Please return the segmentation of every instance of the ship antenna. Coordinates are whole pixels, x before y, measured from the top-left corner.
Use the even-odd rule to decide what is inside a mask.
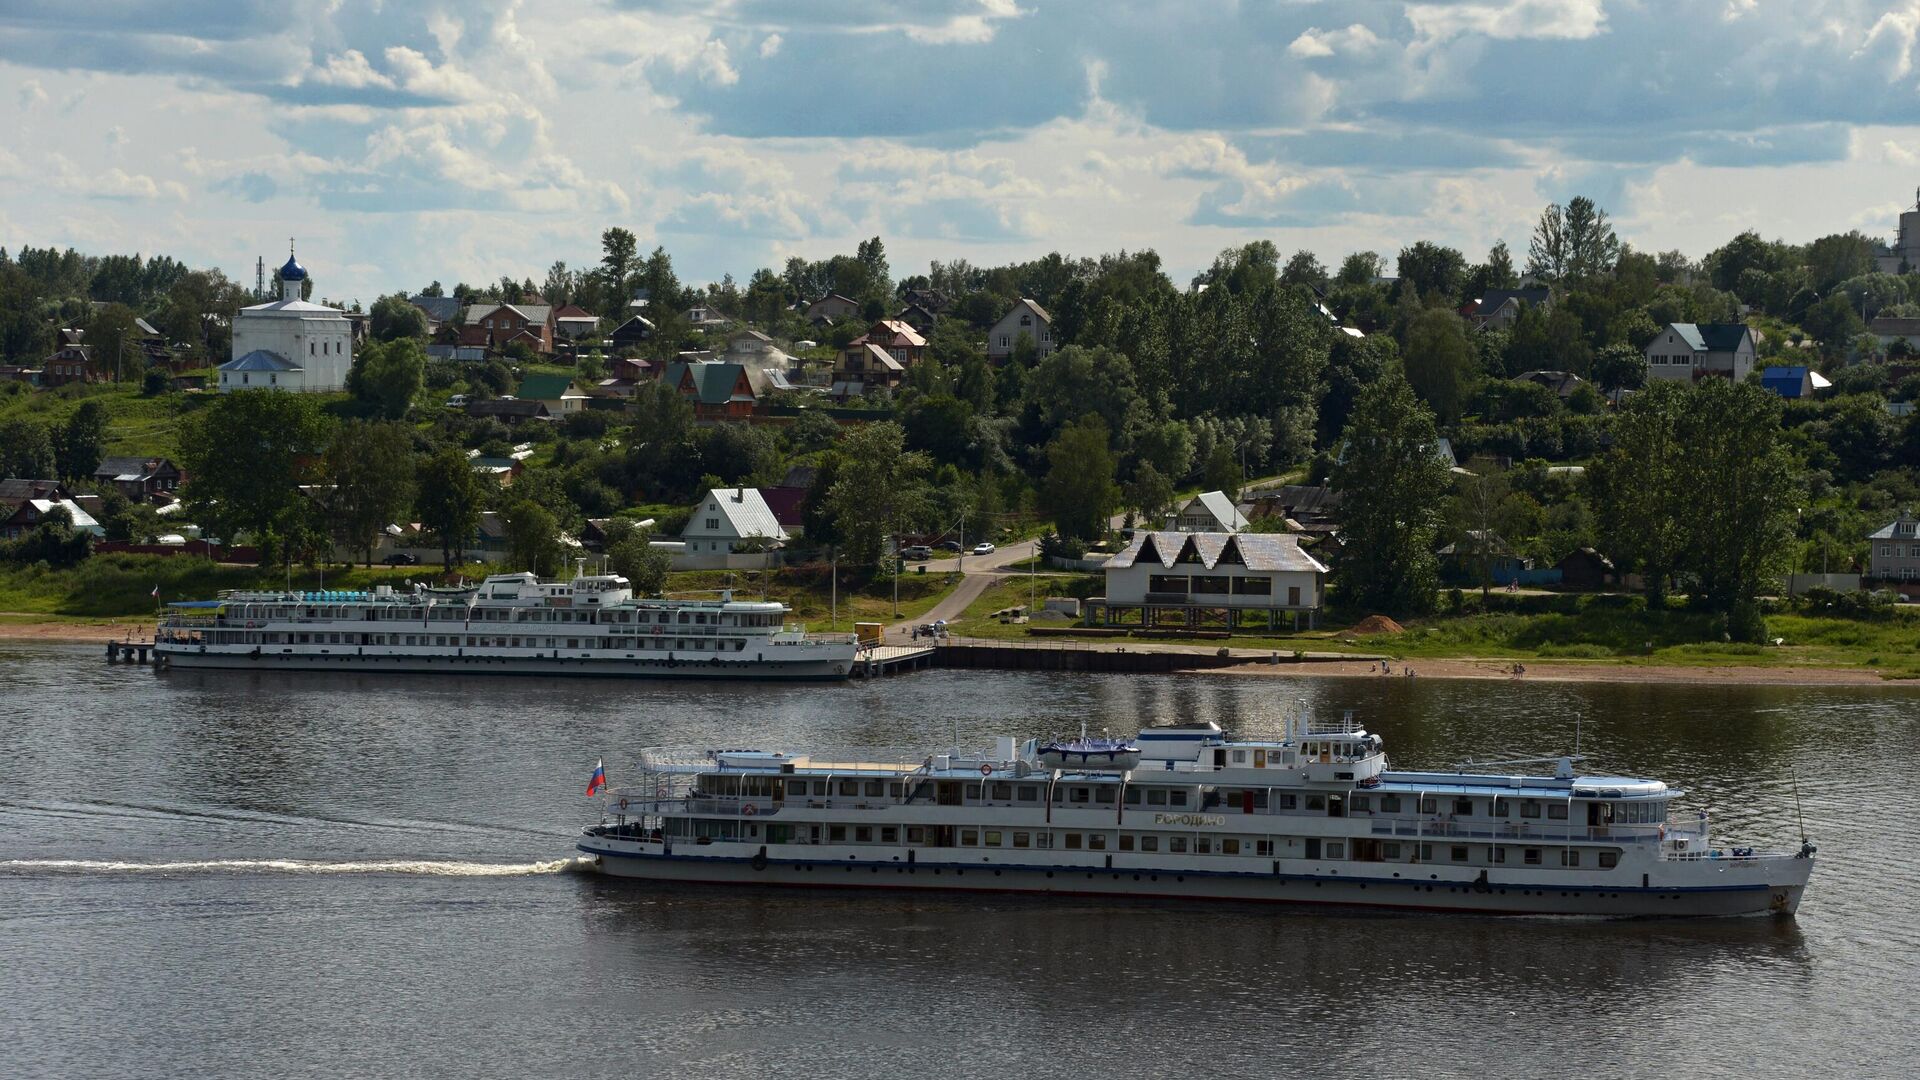
[[[1573,749],[1574,756],[1578,757],[1580,748],[1581,720],[1580,714],[1576,713],[1576,734]]]
[[[1808,840],[1804,822],[1804,816],[1797,781],[1797,768],[1790,767],[1790,778],[1793,790],[1796,812],[1796,816],[1804,849],[1807,845]]]

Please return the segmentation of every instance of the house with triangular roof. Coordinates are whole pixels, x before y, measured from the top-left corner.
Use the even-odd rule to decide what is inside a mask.
[[[1268,629],[1314,627],[1323,601],[1327,567],[1302,548],[1299,536],[1288,534],[1158,531],[1137,531],[1126,548],[1105,563],[1106,595],[1088,600],[1089,621],[1098,624],[1125,624],[1132,621],[1145,628],[1168,626],[1195,629],[1211,624],[1231,628],[1253,626]]]
[[[1671,323],[1650,341],[1644,350],[1648,363],[1648,378],[1666,381],[1697,382],[1704,378],[1730,378],[1740,382],[1746,378],[1757,362],[1758,340],[1750,327],[1739,323]]]
[[[757,488],[730,487],[712,489],[692,510],[680,537],[685,550],[675,559],[676,569],[755,568],[777,565],[781,560],[781,547],[790,536]]]
[[[989,330],[987,344],[987,358],[990,363],[1002,364],[1013,356],[1020,338],[1025,337],[1033,344],[1036,359],[1043,359],[1055,349],[1056,345],[1051,333],[1051,316],[1033,300],[1022,298]]]
[[[1181,503],[1168,516],[1168,523],[1174,530],[1182,532],[1217,532],[1232,533],[1247,529],[1249,522],[1245,515],[1240,512],[1233,501],[1222,491],[1216,490],[1198,494]]]

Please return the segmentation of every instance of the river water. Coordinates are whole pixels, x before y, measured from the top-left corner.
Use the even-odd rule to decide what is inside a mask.
[[[1906,1014],[1920,994],[1920,862],[1915,859],[1920,692],[1901,688],[1725,688],[1259,677],[928,672],[844,687],[154,672],[102,663],[93,647],[0,646],[0,1077],[417,1076],[967,1077],[1266,1076],[1906,1076],[1920,1040]],[[1327,717],[1354,708],[1401,768],[1565,751],[1578,731],[1592,768],[1654,776],[1688,787],[1728,840],[1797,845],[1796,800],[1822,860],[1798,919],[1634,922],[1317,914],[1267,908],[649,887],[580,871],[570,838],[593,814],[582,788],[597,757],[618,784],[635,748],[653,743],[924,746],[1104,728],[1120,733],[1152,719],[1211,718],[1240,733],[1270,732],[1299,707]]]

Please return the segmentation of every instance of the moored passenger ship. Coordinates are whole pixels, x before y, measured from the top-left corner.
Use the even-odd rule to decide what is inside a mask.
[[[1638,916],[1793,914],[1814,865],[1811,844],[1789,853],[1714,845],[1705,814],[1671,819],[1668,805],[1682,793],[1656,780],[1575,775],[1573,758],[1554,759],[1553,775],[1389,771],[1380,738],[1354,725],[1350,717],[1330,729],[1290,725],[1278,741],[1230,741],[1210,722],[1149,728],[1109,767],[1058,768],[1062,745],[1001,739],[988,751],[912,757],[878,752],[790,753],[763,750],[645,751],[632,784],[609,791],[604,819],[586,830],[577,845],[609,874],[665,881],[840,887],[909,888],[1233,900],[1511,914]]]
[[[569,581],[543,582],[530,573],[493,575],[471,587],[399,590],[383,585],[369,592],[225,592],[216,600],[171,603],[155,634],[155,659],[166,666],[299,670],[832,680],[847,678],[860,648],[852,634],[812,634],[787,623],[788,607],[776,602],[736,600],[729,594],[706,600],[636,599],[625,577],[581,573]]]

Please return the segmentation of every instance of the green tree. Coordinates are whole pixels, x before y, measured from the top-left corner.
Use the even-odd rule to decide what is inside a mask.
[[[412,506],[415,478],[411,436],[404,426],[393,423],[372,423],[354,420],[341,424],[334,432],[323,460],[328,492],[324,500],[328,527],[334,539],[347,549],[362,551],[366,564],[371,566],[373,549],[386,527],[401,520]]]
[[[1328,272],[1313,252],[1304,249],[1295,252],[1280,273],[1279,279],[1282,284],[1299,285],[1318,290],[1325,290],[1330,282]]]
[[[1123,492],[1127,505],[1137,512],[1139,526],[1149,529],[1158,529],[1164,515],[1176,498],[1175,486],[1149,461],[1141,461]]]
[[[230,543],[242,532],[260,548],[262,566],[275,563],[276,545],[297,538],[306,527],[311,508],[300,487],[315,480],[320,452],[327,443],[329,422],[313,396],[268,390],[243,390],[219,396],[185,422],[181,437],[182,464],[188,477],[184,493],[193,520]]]
[[[1202,484],[1206,489],[1222,491],[1229,499],[1237,502],[1241,487],[1245,481],[1245,475],[1234,452],[1234,447],[1223,442],[1216,445],[1208,456],[1203,473]]]
[[[1467,385],[1473,370],[1473,350],[1467,339],[1461,319],[1448,309],[1432,308],[1421,311],[1409,325],[1406,334],[1405,363],[1406,380],[1442,421],[1450,424],[1460,417],[1467,395]]]
[[[144,355],[138,344],[134,312],[126,305],[114,303],[97,310],[89,321],[86,330],[85,342],[91,352],[94,366],[111,374],[115,382],[139,376],[144,365]]]
[[[1344,603],[1359,608],[1403,612],[1430,611],[1437,586],[1436,540],[1441,527],[1450,468],[1437,452],[1437,435],[1432,412],[1419,402],[1405,379],[1394,374],[1366,388],[1356,402],[1345,431],[1344,454],[1332,471],[1332,487],[1341,492],[1346,545],[1335,568],[1335,585]]]
[[[546,576],[557,572],[561,557],[560,526],[555,514],[532,500],[523,500],[513,504],[504,512],[511,565],[529,570],[538,575]]]
[[[1592,371],[1594,381],[1606,391],[1636,390],[1645,384],[1648,372],[1646,356],[1642,349],[1631,344],[1622,343],[1605,346],[1595,355]]]
[[[1403,288],[1412,289],[1415,297],[1424,300],[1430,296],[1438,297],[1450,307],[1457,303],[1466,274],[1465,258],[1459,250],[1422,240],[1400,251],[1397,261],[1397,269]]]
[[[383,343],[368,343],[355,358],[348,380],[349,388],[356,398],[377,407],[381,416],[396,420],[404,417],[424,385],[426,357],[417,340],[408,338]]]
[[[843,553],[855,564],[878,562],[888,537],[922,525],[927,504],[926,477],[932,466],[926,453],[906,450],[904,432],[899,424],[890,421],[867,424],[848,433],[839,446],[836,472],[827,501]]]
[[[1679,431],[1681,415],[1687,405],[1686,394],[1678,384],[1661,381],[1628,398],[1614,417],[1614,446],[1591,466],[1587,475],[1592,503],[1602,526],[1602,546],[1616,562],[1635,567],[1641,575],[1650,607],[1662,607],[1672,578],[1680,566],[1687,537],[1683,523],[1681,474],[1695,467],[1686,458]]]
[[[619,226],[605,229],[601,238],[603,252],[601,271],[616,303],[623,308],[633,295],[631,289],[637,254],[637,241],[633,233]]]
[[[423,528],[442,548],[444,569],[452,570],[457,558],[464,558],[466,546],[475,536],[484,502],[486,491],[465,454],[457,448],[449,447],[434,454],[419,464],[416,503],[416,512]]]
[[[55,477],[56,459],[53,442],[44,426],[30,419],[18,417],[0,423],[0,474],[7,478],[39,479]]]
[[[1038,490],[1038,507],[1054,521],[1060,534],[1071,539],[1096,540],[1106,535],[1110,519],[1120,502],[1120,491],[1115,481],[1116,462],[1108,444],[1109,436],[1106,422],[1097,414],[1090,413],[1063,427],[1045,449],[1048,471]]]
[[[425,338],[428,332],[428,323],[425,313],[399,293],[379,297],[373,304],[369,313],[369,329],[372,337],[379,341],[388,342],[405,338]]]
[[[1688,389],[1675,432],[1682,451],[1678,489],[1687,556],[1684,562],[1697,579],[1700,597],[1716,610],[1735,611],[1754,602],[1790,557],[1795,510],[1802,494],[1799,467],[1786,445],[1780,422],[1782,403],[1777,396],[1754,384],[1711,378]],[[1752,639],[1755,619],[1735,620],[1735,631],[1744,639]]]
[[[1575,282],[1612,271],[1620,253],[1619,241],[1605,214],[1589,197],[1576,196],[1563,207],[1555,203],[1546,207],[1536,225],[1530,245],[1528,272],[1542,278]]]
[[[103,457],[109,418],[105,407],[100,401],[91,399],[83,402],[70,416],[57,435],[55,449],[60,477],[70,480],[89,480]],[[8,475],[35,475],[9,473]]]
[[[664,589],[672,560],[665,550],[652,546],[650,531],[636,527],[632,522],[616,518],[609,526],[606,550],[609,563],[615,573],[627,578],[636,595],[657,595]]]

